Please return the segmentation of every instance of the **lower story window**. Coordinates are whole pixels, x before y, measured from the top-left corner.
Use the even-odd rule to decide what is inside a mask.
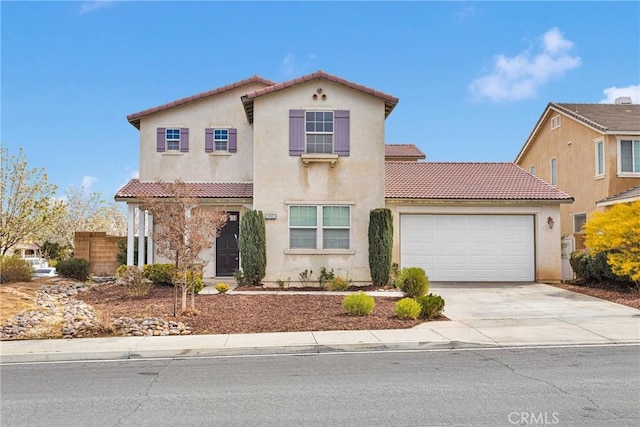
[[[350,249],[350,206],[336,205],[329,205],[325,206],[289,206],[289,248],[294,249]]]
[[[579,214],[575,214],[573,215],[574,223],[574,233],[583,233],[583,228],[586,222],[586,213],[581,213]]]

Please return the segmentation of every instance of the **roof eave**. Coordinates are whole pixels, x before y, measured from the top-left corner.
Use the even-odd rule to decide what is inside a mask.
[[[414,203],[419,202],[427,202],[435,204],[439,203],[446,204],[474,203],[501,204],[509,203],[510,204],[569,204],[574,202],[574,198],[552,199],[508,199],[504,198],[486,199],[449,198],[417,198],[385,196],[385,201]]]

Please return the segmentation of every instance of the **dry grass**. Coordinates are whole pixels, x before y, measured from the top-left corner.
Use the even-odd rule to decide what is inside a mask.
[[[6,320],[22,312],[36,309],[37,305],[36,301],[37,291],[42,286],[43,281],[11,283],[0,285],[0,324],[4,324]]]
[[[43,318],[42,322],[28,329],[25,334],[25,339],[49,339],[62,338],[62,327],[64,323],[64,319],[62,315],[50,315]]]

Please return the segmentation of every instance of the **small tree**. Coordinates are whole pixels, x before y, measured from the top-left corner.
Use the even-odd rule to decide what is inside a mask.
[[[262,211],[250,210],[243,215],[240,226],[239,246],[243,279],[244,277],[249,285],[259,285],[266,273],[266,235],[264,217]]]
[[[176,268],[176,273],[174,277],[174,286],[181,289],[181,304],[182,312],[186,311],[188,293],[191,291],[191,310],[195,312],[194,284],[201,275],[206,262],[201,257],[203,252],[212,248],[219,233],[226,223],[228,215],[218,210],[203,208],[197,199],[190,194],[188,185],[180,180],[176,180],[172,182],[157,182],[162,188],[164,195],[163,199],[144,198],[142,208],[148,210],[153,214],[154,222],[154,229],[153,236],[155,248],[158,254],[175,262]]]
[[[381,286],[388,284],[390,276],[392,261],[393,231],[393,217],[391,211],[385,208],[371,210],[370,216],[368,236],[369,240],[369,263],[372,280],[374,285]]]
[[[605,212],[594,213],[590,220],[584,225],[585,239],[585,245],[592,255],[603,252],[607,252],[607,261],[614,273],[619,276],[628,277],[635,282],[636,286],[640,286],[640,200],[632,203],[623,203],[615,205]]]

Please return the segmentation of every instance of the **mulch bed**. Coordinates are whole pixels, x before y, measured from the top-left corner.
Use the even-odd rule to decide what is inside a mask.
[[[571,283],[554,284],[554,286],[571,291],[580,293],[599,298],[638,309],[640,309],[640,292],[636,289],[625,286],[615,283],[593,283],[576,281]]]
[[[200,314],[193,316],[183,316],[173,317],[174,291],[171,287],[154,286],[148,297],[132,298],[127,295],[123,286],[107,282],[81,294],[78,298],[93,306],[95,310],[114,319],[123,316],[135,318],[152,317],[161,317],[167,320],[181,321],[190,326],[194,334],[213,334],[303,331],[400,329],[412,327],[424,322],[420,320],[401,320],[395,316],[393,309],[398,298],[388,297],[375,297],[376,306],[372,314],[364,317],[354,317],[343,314],[341,304],[343,296],[325,295],[277,295],[273,294],[239,295],[196,295],[195,305]],[[443,317],[436,320],[447,320]]]

